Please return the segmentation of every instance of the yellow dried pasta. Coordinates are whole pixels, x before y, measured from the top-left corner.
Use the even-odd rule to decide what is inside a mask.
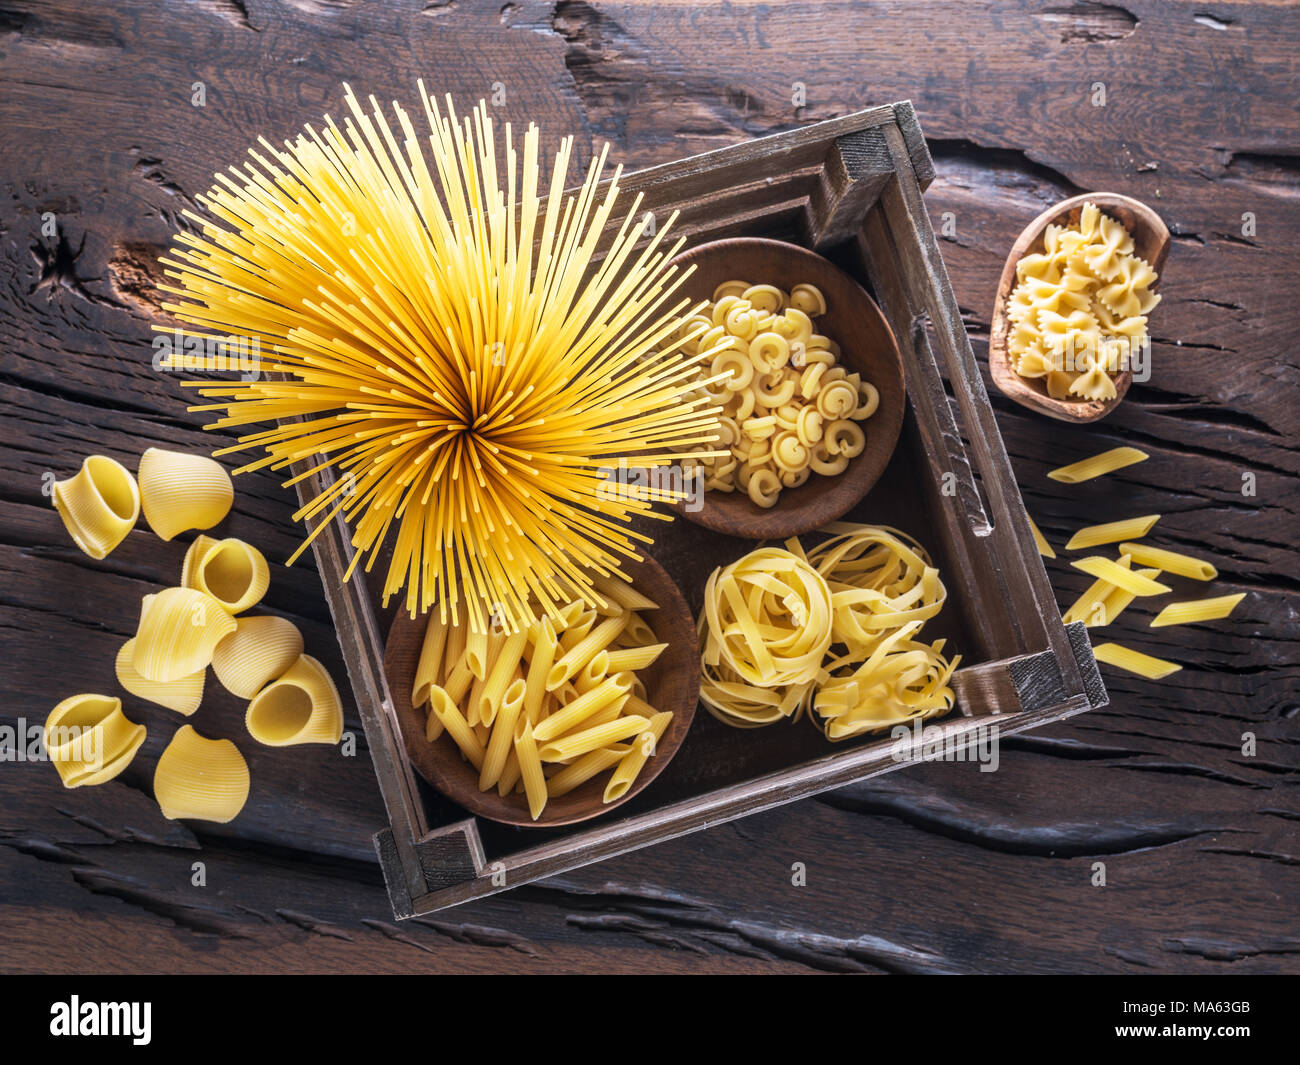
[[[303,636],[296,625],[284,618],[268,615],[235,618],[236,628],[215,645],[211,665],[218,680],[231,694],[249,701],[269,683],[284,674],[304,652]]]
[[[708,402],[719,411],[718,453],[682,459],[689,476],[699,478],[705,491],[745,492],[753,503],[766,509],[777,505],[782,492],[805,483],[811,475],[836,476],[867,446],[860,423],[874,415],[880,400],[876,387],[838,363],[839,347],[830,338],[813,332],[812,318],[826,314],[826,298],[816,286],[797,283],[788,295],[775,286],[726,281],[715,289],[713,302],[685,321],[676,338],[688,357],[712,351],[711,362],[693,369],[697,398]]]
[[[273,747],[312,743],[335,744],[341,738],[343,723],[342,703],[337,689],[321,662],[303,653],[282,675],[262,689],[251,701],[246,711],[245,722],[249,734],[259,742]]]
[[[55,482],[52,491],[53,503],[76,546],[93,559],[103,559],[118,546],[136,524],[140,510],[140,496],[136,480],[124,466],[107,456],[96,455],[85,458],[77,475]]]
[[[140,674],[134,666],[135,641],[134,637],[122,645],[118,652],[115,662],[116,677],[122,688],[132,694],[187,716],[192,715],[201,704],[205,683],[206,672],[203,668],[173,681],[152,681]]]
[[[242,810],[250,791],[250,775],[245,759],[232,742],[225,739],[214,740],[203,737],[187,724],[178,730],[159,759],[154,776],[154,793],[164,817],[170,820],[185,819],[227,823]]]
[[[1119,644],[1109,642],[1095,645],[1093,649],[1095,658],[1100,662],[1106,663],[1148,679],[1158,680],[1182,669],[1181,665],[1145,654]]]
[[[167,542],[185,530],[210,528],[226,518],[233,502],[233,484],[224,467],[207,456],[193,455],[151,447],[144,452],[140,461],[138,475],[141,504],[147,523],[160,538]]]
[[[123,714],[121,700],[114,697],[88,693],[71,696],[55,706],[47,718],[43,732],[43,741],[47,752],[66,788],[96,785],[111,780],[126,768],[146,738],[146,727],[129,721]]]
[[[1066,545],[1066,550],[1079,550],[1116,542],[1139,539],[1147,535],[1158,520],[1161,515],[1148,515],[1080,528]]]
[[[1245,597],[1245,592],[1193,601],[1174,602],[1166,605],[1151,622],[1149,627],[1162,627],[1174,625],[1189,624],[1227,618]]]
[[[200,534],[186,552],[182,573],[182,586],[196,589],[212,596],[232,615],[248,609],[260,601],[269,586],[270,580],[269,566],[263,554],[244,541],[234,538],[219,540]]]
[[[177,587],[144,597],[133,655],[133,667],[145,679],[160,682],[176,681],[207,667],[211,662],[216,645],[236,628],[235,621],[218,600],[198,590]]]
[[[1046,474],[1049,478],[1063,483],[1074,484],[1089,480],[1146,460],[1148,454],[1136,448],[1124,446],[1112,449],[1068,465],[1051,470]]]

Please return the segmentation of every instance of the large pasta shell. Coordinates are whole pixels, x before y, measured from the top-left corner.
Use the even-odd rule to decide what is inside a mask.
[[[343,721],[342,706],[337,688],[320,662],[308,655],[300,655],[289,670],[258,693],[251,702],[246,713],[246,727],[255,740],[271,746],[283,746],[310,743],[335,744],[341,739]]]
[[[224,823],[230,821],[242,810],[250,791],[250,775],[245,759],[232,742],[224,739],[213,740],[202,737],[188,723],[178,730],[159,759],[154,776],[154,792],[164,817],[173,820],[184,818]]]
[[[135,525],[139,515],[141,502],[137,482],[127,469],[109,457],[94,454],[83,461],[80,471],[72,477],[55,483],[53,487],[53,503],[76,545],[91,558],[103,559],[121,542]]]
[[[136,641],[134,637],[121,646],[116,658],[115,667],[118,682],[123,689],[138,697],[188,716],[194,713],[201,704],[205,681],[206,671],[202,668],[175,681],[163,682],[152,681],[140,674],[133,665]]]
[[[303,652],[304,640],[297,627],[284,618],[273,616],[255,616],[238,618],[235,631],[222,639],[215,649],[212,662],[213,669],[220,683],[233,694],[244,699],[251,699],[268,683],[286,673]]]
[[[146,727],[131,722],[123,715],[121,699],[97,694],[78,694],[62,701],[52,710],[45,723],[44,740],[47,752],[66,787],[71,788],[102,783],[118,775],[130,762],[146,737]]]
[[[236,622],[217,599],[195,589],[170,588],[144,598],[132,659],[135,670],[146,679],[157,682],[177,681],[207,667],[220,640],[235,630]]]
[[[270,577],[268,564],[262,552],[236,537],[219,540],[200,534],[186,552],[182,573],[182,586],[199,590],[217,599],[230,614],[237,614],[259,602],[269,586]]]
[[[142,454],[138,472],[141,503],[147,523],[160,538],[167,541],[186,530],[210,528],[226,518],[233,501],[233,485],[224,467],[207,456],[188,454],[150,447]]]

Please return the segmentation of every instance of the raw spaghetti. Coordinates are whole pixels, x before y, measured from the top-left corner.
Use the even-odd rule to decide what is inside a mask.
[[[520,159],[507,123],[502,155],[484,102],[462,121],[447,99],[446,116],[420,85],[429,150],[405,110],[394,103],[395,129],[373,96],[366,110],[348,88],[342,127],[329,118],[278,149],[263,139],[242,171],[232,168],[201,201],[213,219],[190,215],[200,231],[179,234],[166,266],[178,283],[166,310],[209,333],[252,339],[272,355],[256,380],[187,382],[218,402],[194,409],[223,412],[210,429],[276,422],[217,454],[261,447],[266,453],[237,472],[302,463],[286,486],[332,467],[337,477],[294,515],[316,523],[292,560],[339,513],[349,524],[357,551],[347,576],[363,558],[367,572],[391,543],[383,600],[402,591],[412,615],[438,604],[440,617],[482,633],[493,618],[511,632],[533,621],[532,600],[549,616],[574,598],[595,599],[593,584],[650,539],[624,527],[628,519],[684,494],[647,476],[612,485],[606,469],[663,467],[685,455],[711,456],[717,425],[715,412],[694,396],[696,363],[714,353],[682,358],[678,329],[692,308],[670,299],[689,274],[667,265],[682,243],[666,246],[671,217],[648,239],[639,218],[639,195],[621,222],[613,218],[620,168],[605,189],[599,183],[609,146],[592,162],[577,193],[563,194],[573,138],[562,141],[545,191],[541,184],[538,129],[529,124]]]

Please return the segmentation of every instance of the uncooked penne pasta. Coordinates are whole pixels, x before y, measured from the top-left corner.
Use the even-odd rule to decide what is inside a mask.
[[[651,718],[647,727],[632,739],[632,748],[617,765],[606,786],[602,801],[609,803],[621,797],[628,791],[648,760],[655,752],[659,741],[672,719],[672,712],[661,712]]]
[[[526,629],[520,629],[503,640],[495,650],[495,658],[491,661],[488,673],[478,697],[478,718],[482,723],[491,726],[502,703],[506,691],[519,668],[527,633]],[[520,698],[522,702],[523,690],[521,685]]]
[[[572,791],[600,773],[619,763],[632,748],[630,744],[617,744],[592,752],[573,761],[548,778],[547,782],[548,792],[551,797],[559,797]]]
[[[636,671],[650,667],[668,647],[667,643],[658,643],[640,647],[625,648],[608,652],[608,672],[613,673],[625,671]]]
[[[242,810],[250,791],[250,776],[246,761],[233,743],[225,739],[214,740],[203,737],[187,724],[178,730],[160,757],[154,775],[154,793],[164,817],[171,820],[190,819],[227,823]]]
[[[233,485],[225,468],[208,456],[187,454],[151,447],[144,452],[139,463],[138,478],[141,504],[147,524],[162,540],[169,541],[181,532],[191,529],[208,529],[226,518],[233,501]]]
[[[607,678],[597,688],[577,696],[557,711],[535,726],[533,733],[539,743],[544,743],[565,734],[586,719],[615,701],[626,697],[631,688],[632,674],[626,673]],[[614,737],[613,742],[623,737]]]
[[[1036,546],[1041,556],[1052,558],[1057,558],[1056,554],[1032,518],[1026,515]]]
[[[648,719],[638,715],[630,715],[578,732],[570,733],[539,747],[539,755],[543,761],[552,762],[575,758],[637,734],[649,724]]]
[[[1132,591],[1108,585],[1108,590],[1099,608],[1095,613],[1100,617],[1095,624],[1102,625],[1112,624],[1136,597]],[[1135,571],[1140,575],[1150,579],[1158,577],[1161,571],[1154,568],[1146,568]]]
[[[1086,459],[1049,471],[1047,477],[1063,483],[1072,484],[1083,482],[1118,470],[1147,459],[1148,454],[1136,448],[1130,447],[1119,447],[1101,453]]]
[[[1067,624],[1080,620],[1090,627],[1106,624],[1107,620],[1104,605],[1106,598],[1116,586],[1104,578],[1097,578],[1078,598],[1062,616],[1062,620]],[[1126,568],[1131,568],[1131,558],[1127,555],[1122,555],[1117,565]]]
[[[266,559],[260,551],[236,537],[219,540],[200,534],[187,551],[182,570],[182,586],[199,590],[216,598],[231,615],[238,614],[259,602],[270,585],[270,573]]]
[[[217,599],[198,590],[176,587],[144,597],[133,653],[133,664],[136,671],[148,680],[166,682],[179,680],[207,667],[211,663],[216,645],[236,629],[236,622]]]
[[[570,648],[553,664],[547,679],[547,690],[555,690],[573,677],[599,652],[608,648],[627,626],[630,614],[622,614],[605,619],[593,627],[587,635]]]
[[[658,609],[658,604],[638,591],[628,582],[608,578],[598,578],[595,583],[596,590],[601,596],[620,607],[626,612]]]
[[[530,634],[533,644],[533,652],[526,678],[525,711],[530,722],[534,724],[538,722],[546,690],[546,683],[558,649],[558,641],[554,626],[550,618],[543,618],[534,625]]]
[[[449,624],[442,620],[437,612],[430,611],[412,689],[412,705],[417,708],[427,703],[429,687],[445,679],[442,672],[443,658],[449,631]]]
[[[1157,616],[1150,622],[1151,627],[1162,627],[1222,619],[1228,617],[1245,596],[1245,592],[1197,600],[1171,603],[1163,608]]]
[[[1161,679],[1182,669],[1181,665],[1148,655],[1116,643],[1104,643],[1093,646],[1094,655],[1097,660],[1146,678],[1156,680]]]
[[[126,468],[108,456],[94,455],[84,459],[79,472],[71,478],[55,482],[52,491],[53,503],[76,546],[91,558],[102,559],[118,546],[136,524],[140,509],[140,496],[136,480]]]
[[[479,737],[444,689],[435,685],[430,688],[429,699],[429,712],[437,717],[450,737],[477,771],[482,770],[485,753],[485,748]]]
[[[121,645],[115,660],[115,671],[118,682],[123,689],[136,696],[188,716],[194,713],[201,704],[207,671],[201,669],[177,680],[165,682],[150,681],[137,672],[134,665],[135,638]]]
[[[514,681],[504,693],[500,707],[493,712],[494,723],[486,750],[479,778],[479,790],[484,791],[498,783],[516,736],[515,726],[520,717],[524,701],[525,682],[521,679]]]
[[[530,723],[524,717],[519,719],[514,738],[514,747],[532,820],[536,821],[546,806],[548,795],[547,783]]]
[[[1078,550],[1128,540],[1136,540],[1146,536],[1159,519],[1160,515],[1147,515],[1107,523],[1083,527],[1074,534],[1066,545],[1066,550]]]
[[[302,654],[284,674],[261,690],[249,704],[245,717],[246,728],[254,739],[271,746],[285,746],[311,743],[336,744],[341,738],[343,723],[342,703],[338,691],[324,666],[313,657]]]
[[[1209,562],[1176,552],[1138,543],[1120,543],[1119,550],[1123,553],[1129,555],[1135,564],[1156,567],[1165,572],[1202,581],[1214,579],[1218,574],[1217,569]]]
[[[1137,596],[1147,596],[1163,594],[1171,590],[1169,586],[1129,570],[1115,561],[1098,556],[1091,556],[1071,563],[1072,566],[1092,576],[1103,579],[1116,586],[1131,591]]]
[[[233,695],[249,701],[269,683],[284,674],[297,660],[304,650],[303,635],[292,622],[277,616],[242,616],[236,619],[235,630],[223,638],[214,648],[211,665],[218,680]]]

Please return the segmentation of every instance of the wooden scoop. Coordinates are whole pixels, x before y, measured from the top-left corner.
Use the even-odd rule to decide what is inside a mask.
[[[1007,350],[1007,339],[1011,324],[1006,313],[1006,303],[1017,283],[1016,265],[1025,255],[1044,252],[1044,235],[1048,224],[1077,225],[1083,204],[1090,202],[1123,225],[1133,237],[1135,255],[1145,260],[1161,275],[1170,246],[1170,233],[1160,217],[1150,208],[1137,200],[1115,193],[1096,192],[1069,198],[1044,211],[1025,228],[1011,249],[998,285],[989,339],[988,360],[992,380],[1002,393],[1021,405],[1061,421],[1079,423],[1095,421],[1110,413],[1124,397],[1132,380],[1132,370],[1126,366],[1114,378],[1116,397],[1109,400],[1057,400],[1048,395],[1045,380],[1021,377],[1011,364]],[[1158,279],[1152,290],[1159,287]]]

